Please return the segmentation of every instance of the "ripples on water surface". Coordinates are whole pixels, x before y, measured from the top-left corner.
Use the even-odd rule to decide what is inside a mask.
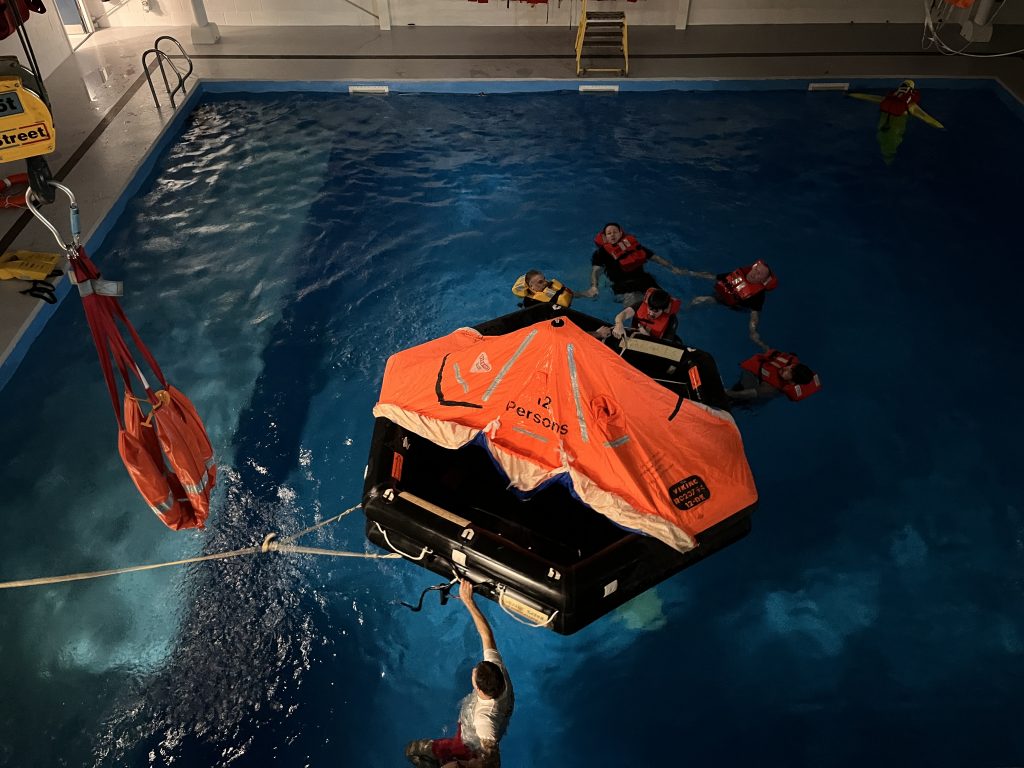
[[[679,264],[718,272],[765,256],[782,277],[763,318],[763,336],[819,367],[827,389],[810,401],[737,414],[763,499],[752,536],[570,639],[526,629],[486,605],[517,686],[518,709],[504,749],[505,765],[1010,764],[1024,760],[1021,722],[1024,523],[1013,489],[1021,419],[1014,392],[1021,373],[1013,300],[992,291],[1019,248],[1015,209],[1024,162],[1020,122],[993,94],[931,90],[924,106],[949,127],[944,133],[913,123],[893,167],[878,156],[871,106],[832,94],[774,93],[336,97],[331,96],[218,97],[202,105],[96,257],[106,275],[127,280],[125,306],[169,375],[200,406],[223,468],[210,528],[202,533],[171,534],[154,522],[134,493],[116,456],[114,424],[76,298],[64,302],[3,394],[4,579],[91,570],[252,545],[270,531],[293,532],[358,502],[371,427],[371,410],[387,353],[512,309],[509,286],[528,267],[542,267],[575,288],[588,284],[590,239],[604,222],[617,219],[659,253]],[[0,764],[15,766],[400,765],[403,743],[450,727],[478,642],[457,603],[412,614],[397,606],[435,578],[405,563],[276,557],[234,560],[100,581],[3,593],[0,644],[5,692],[0,709]],[[683,336],[715,353],[728,384],[748,350],[744,317],[708,307],[683,317]],[[314,546],[363,550],[362,522],[355,516],[309,537]],[[686,299],[705,287],[658,271],[664,285]],[[611,317],[616,309],[607,290],[584,309]]]

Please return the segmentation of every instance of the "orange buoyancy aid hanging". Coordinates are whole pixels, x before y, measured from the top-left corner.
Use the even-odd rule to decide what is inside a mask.
[[[595,236],[594,241],[597,246],[602,249],[618,262],[623,271],[631,272],[641,268],[648,259],[648,252],[639,243],[636,237],[624,233],[618,241],[613,244],[606,241],[602,230]]]
[[[56,228],[37,208],[38,197],[33,189],[26,195],[26,207],[53,235],[67,255],[70,280],[77,286],[119,429],[119,451],[128,472],[137,488],[160,520],[174,530],[203,527],[209,514],[210,498],[217,478],[213,452],[206,430],[193,405],[179,390],[169,385],[159,365],[120,306],[121,284],[104,279],[81,245],[78,207],[71,189],[50,179],[49,184],[69,197],[72,241],[66,245]],[[161,389],[151,387],[134,357],[122,332],[122,328],[127,331],[134,346],[156,377]],[[146,396],[137,398],[132,388],[133,377],[140,385]],[[116,365],[123,385],[123,398],[119,393],[114,371]],[[149,415],[142,411],[142,401],[149,402]]]
[[[157,362],[125,314],[117,298],[119,291],[111,281],[102,280],[98,270],[80,245],[73,256],[69,249],[70,273],[81,294],[86,315],[99,356],[104,377],[119,426],[119,452],[128,472],[140,493],[160,520],[173,530],[203,527],[209,514],[210,496],[216,481],[216,469],[211,445],[204,426],[194,407],[185,395],[168,383]],[[155,390],[148,383],[119,329],[118,323],[128,331],[133,343],[159,382],[161,389]],[[112,363],[117,366],[123,386],[123,411]],[[141,384],[146,397],[136,397],[132,388],[133,376]],[[143,414],[143,400],[149,404],[149,415]]]

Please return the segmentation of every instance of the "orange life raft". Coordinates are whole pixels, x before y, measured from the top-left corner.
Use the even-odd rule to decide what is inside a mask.
[[[545,303],[398,352],[388,360],[374,414],[377,418],[365,478],[363,503],[369,540],[449,579],[455,574],[473,579],[483,597],[492,599],[530,623],[569,635],[680,570],[744,536],[758,496],[735,421],[714,405],[726,399],[716,364],[707,352],[648,337],[622,340],[614,351],[591,335],[603,324],[596,318]]]

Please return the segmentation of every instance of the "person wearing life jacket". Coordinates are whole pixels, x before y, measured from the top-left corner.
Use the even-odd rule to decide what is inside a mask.
[[[820,378],[814,371],[800,361],[795,354],[772,350],[754,355],[741,363],[741,375],[737,383],[726,393],[731,399],[739,401],[765,401],[784,394],[791,401],[803,400],[821,389]]]
[[[672,264],[640,244],[635,236],[625,233],[618,223],[608,223],[593,239],[597,247],[592,256],[591,286],[588,290],[581,292],[577,296],[589,298],[598,296],[600,275],[603,271],[611,283],[613,291],[626,307],[641,301],[645,292],[651,288],[659,288],[656,279],[645,271],[645,264],[650,261],[670,269],[674,269]]]
[[[909,79],[901,82],[899,86],[883,96],[864,93],[848,93],[850,97],[879,104],[880,113],[876,133],[876,137],[885,163],[890,164],[894,161],[897,151],[903,140],[909,116],[913,116],[931,126],[941,129],[945,126],[920,107],[921,94],[914,81]]]
[[[770,348],[762,341],[757,329],[767,293],[777,287],[778,279],[764,260],[760,259],[748,266],[737,268],[730,272],[714,275],[714,295],[697,296],[690,302],[690,307],[708,303],[718,303],[735,310],[749,310],[751,314],[748,326],[750,338],[761,348],[766,351]],[[705,277],[708,273],[690,273]]]
[[[540,270],[530,270],[518,278],[511,290],[514,295],[522,299],[521,306],[526,308],[540,304],[553,303],[565,308],[569,308],[574,296],[573,292],[556,279],[548,280]]]
[[[616,317],[611,333],[615,338],[620,339],[626,334],[625,323],[631,320],[631,326],[636,333],[670,341],[680,341],[677,335],[678,319],[677,315],[682,302],[660,289],[650,288],[646,292],[642,301],[623,309]]]

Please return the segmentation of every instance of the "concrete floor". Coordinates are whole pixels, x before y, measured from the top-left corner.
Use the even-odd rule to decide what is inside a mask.
[[[47,79],[58,135],[58,150],[48,158],[54,177],[74,190],[81,208],[83,234],[87,240],[114,206],[174,114],[162,92],[160,108],[155,106],[143,73],[140,56],[160,34],[174,35],[194,59],[196,78],[209,80],[360,81],[496,79],[575,79],[574,28],[530,27],[403,27],[384,32],[374,27],[317,27],[257,28],[225,27],[218,45],[193,47],[188,28],[105,29],[94,34]],[[995,77],[1024,102],[1024,57],[976,58],[942,56],[921,51],[921,27],[914,25],[775,25],[752,27],[634,27],[630,29],[630,79],[657,78],[705,79],[822,78],[841,80],[862,77]],[[51,306],[17,292],[26,285],[4,280],[0,284],[0,388],[53,310]],[[0,211],[1,248],[55,251],[58,243],[28,212]],[[994,45],[971,47],[977,52],[1024,48],[1024,27],[999,27]],[[66,200],[45,208],[62,233],[67,233]]]

